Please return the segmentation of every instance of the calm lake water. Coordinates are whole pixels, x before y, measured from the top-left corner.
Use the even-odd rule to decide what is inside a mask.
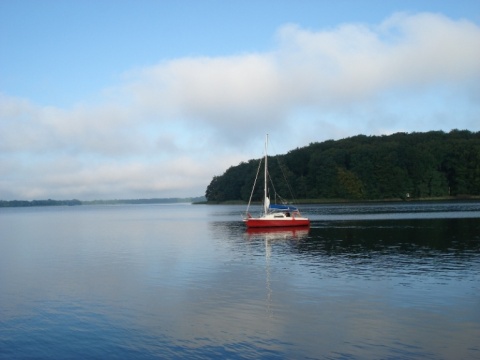
[[[480,359],[480,202],[417,203],[303,206],[302,211],[313,220],[310,230],[263,231],[247,232],[241,221],[242,206],[169,205],[92,206],[0,209],[0,359],[105,359],[209,359],[213,358],[248,359]]]

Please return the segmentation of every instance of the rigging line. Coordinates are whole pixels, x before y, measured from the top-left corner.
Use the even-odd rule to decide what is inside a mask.
[[[255,178],[254,182],[250,196],[246,211],[247,214],[251,203],[251,202],[255,188],[258,176],[261,166],[262,162],[262,158],[260,158],[259,164]]]
[[[270,175],[270,172],[268,172],[268,178],[270,183],[273,190],[274,198],[275,196],[274,200],[276,204],[276,197],[277,193],[274,185],[273,180]],[[271,196],[271,194],[268,195]]]
[[[284,200],[277,192],[275,187],[274,184],[272,177],[271,178],[270,173],[268,173],[268,177],[272,188],[273,189],[274,199],[274,203],[278,203],[277,202],[276,200],[277,196],[282,200]]]
[[[274,156],[270,156],[276,158],[278,164],[283,177],[283,179],[287,187],[292,202],[295,203],[297,202],[296,198],[294,194],[291,186],[287,179],[286,172],[285,174],[286,165],[282,165],[280,158],[284,155],[278,155],[278,154],[273,143],[269,144],[273,151],[276,155]],[[269,173],[268,175],[273,188],[275,195],[277,195],[284,203],[288,202],[278,194],[277,193],[275,188],[273,184],[273,180],[271,178]]]
[[[287,177],[285,171],[286,166],[281,164],[279,156],[278,158],[277,156],[277,161],[282,174],[285,182],[289,191],[293,202],[296,203],[296,199],[292,189],[287,179]]]
[[[268,176],[273,192],[274,199],[274,203],[277,203],[277,196],[281,199],[279,200],[284,200],[277,192],[272,178],[270,174],[270,171],[268,171]],[[278,160],[278,155],[277,152],[273,143],[272,143],[270,144],[269,144],[273,151],[273,153],[277,154],[277,155],[270,155],[271,158],[277,158]]]
[[[272,178],[270,175],[270,173],[268,173],[269,182],[270,182],[272,188],[272,192],[270,192],[270,196],[273,191],[274,201],[274,203],[277,204],[277,197],[278,197],[281,203],[284,204],[288,204],[288,200],[283,197],[277,192]],[[288,181],[287,183],[287,187],[290,187],[289,186]],[[289,188],[290,192],[291,194],[291,189]],[[292,201],[293,199],[293,194],[292,196]]]

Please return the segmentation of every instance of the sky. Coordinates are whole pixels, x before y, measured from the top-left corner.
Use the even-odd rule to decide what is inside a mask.
[[[265,134],[270,134],[269,155],[283,154],[296,148],[331,139],[336,140],[357,135],[387,135],[398,132],[449,131],[453,129],[480,131],[480,1],[396,0],[311,0],[134,0],[20,0],[16,1],[0,0],[0,200],[67,199],[129,199],[202,196],[214,176],[223,174],[227,168],[263,155]]]

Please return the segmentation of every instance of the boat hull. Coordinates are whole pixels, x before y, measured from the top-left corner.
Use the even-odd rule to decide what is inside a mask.
[[[287,218],[279,219],[257,218],[249,218],[245,220],[247,228],[261,228],[284,227],[293,227],[310,226],[310,221],[306,218]]]

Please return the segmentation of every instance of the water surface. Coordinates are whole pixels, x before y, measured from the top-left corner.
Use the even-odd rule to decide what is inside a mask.
[[[135,205],[0,209],[0,358],[137,358],[142,359],[227,358],[409,359],[413,358],[444,359],[480,359],[480,202],[303,206],[303,213],[312,219],[312,228],[275,231],[246,231],[241,221],[242,206],[169,205]]]

